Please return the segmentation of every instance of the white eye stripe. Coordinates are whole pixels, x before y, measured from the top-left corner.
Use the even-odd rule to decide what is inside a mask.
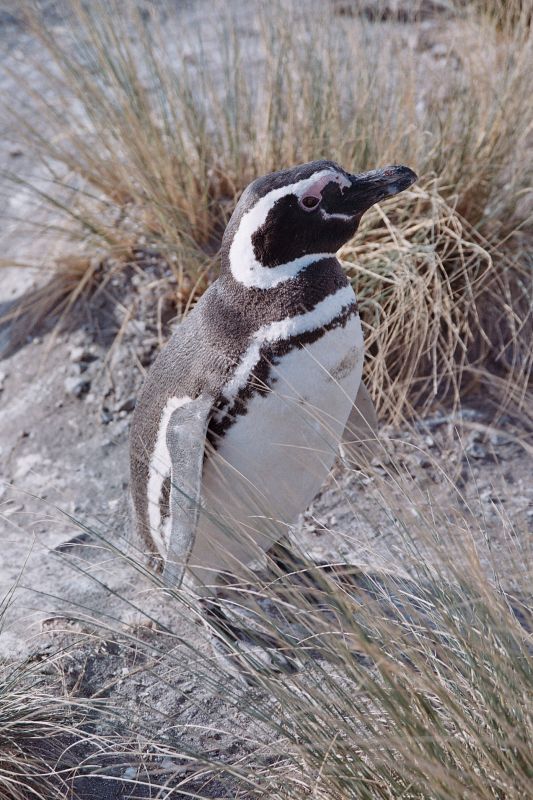
[[[280,198],[292,193],[300,200],[306,193],[313,194],[333,180],[342,186],[349,186],[349,180],[339,173],[330,169],[315,173],[309,178],[273,190],[263,197],[248,211],[242,217],[232,242],[229,253],[229,264],[234,279],[250,288],[272,288],[294,277],[305,267],[314,261],[333,256],[334,252],[320,253],[306,255],[276,267],[265,267],[256,259],[252,241],[253,234],[264,224],[271,209]]]

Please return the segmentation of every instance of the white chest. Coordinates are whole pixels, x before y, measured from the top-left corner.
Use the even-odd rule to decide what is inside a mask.
[[[205,563],[207,538],[225,539],[224,550],[238,552],[241,559],[245,558],[243,547],[235,548],[230,537],[221,537],[220,528],[240,526],[262,549],[267,549],[309,504],[322,485],[334,461],[341,436],[351,410],[360,383],[363,363],[363,340],[359,317],[355,314],[343,325],[328,331],[318,340],[302,349],[291,349],[272,369],[273,385],[267,394],[255,393],[248,402],[246,413],[238,416],[206,464],[202,484],[203,505],[211,513],[200,523],[191,563]]]

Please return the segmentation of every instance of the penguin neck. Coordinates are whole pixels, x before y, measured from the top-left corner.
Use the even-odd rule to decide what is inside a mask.
[[[228,265],[223,269],[218,282],[223,291],[239,309],[239,313],[245,316],[251,315],[263,322],[273,321],[312,310],[319,302],[350,283],[338,259],[333,255],[318,255],[309,259],[295,275],[267,288],[249,287],[236,280]]]

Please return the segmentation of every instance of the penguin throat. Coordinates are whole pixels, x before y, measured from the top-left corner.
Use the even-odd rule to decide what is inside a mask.
[[[286,263],[271,267],[265,266],[253,257],[253,249],[250,245],[252,256],[247,258],[232,259],[232,255],[230,251],[229,266],[232,276],[238,283],[242,284],[248,288],[269,289],[295,278],[305,269],[314,263],[327,259],[336,258],[336,253],[319,253],[307,254]]]

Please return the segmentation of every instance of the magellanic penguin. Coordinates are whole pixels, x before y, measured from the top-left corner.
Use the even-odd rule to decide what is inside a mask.
[[[280,538],[318,492],[333,463],[356,397],[359,406],[368,408],[368,395],[361,383],[363,360],[363,339],[355,294],[335,254],[355,233],[363,213],[374,204],[407,189],[417,178],[406,166],[391,166],[353,176],[332,161],[320,160],[267,175],[252,182],[243,193],[225,231],[221,249],[220,275],[177,329],[155,361],[138,398],[131,429],[131,480],[137,527],[149,546],[163,557],[167,581],[179,587],[185,570],[199,594],[215,593],[219,574],[237,575]]]

